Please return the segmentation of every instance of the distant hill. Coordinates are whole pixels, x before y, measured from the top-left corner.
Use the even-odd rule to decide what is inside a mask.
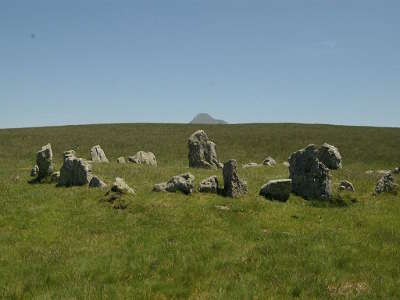
[[[213,117],[206,113],[200,113],[196,115],[190,123],[191,124],[228,124],[226,121],[222,120],[214,119]]]

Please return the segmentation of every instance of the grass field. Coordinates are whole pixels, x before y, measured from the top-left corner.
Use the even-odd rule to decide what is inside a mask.
[[[364,174],[367,169],[392,169],[400,164],[400,129],[286,124],[222,125],[212,126],[137,124],[117,124],[0,130],[0,299],[102,299],[106,298],[165,299],[175,298],[206,299],[276,299],[297,298],[310,299],[349,298],[372,299],[400,299],[400,198],[393,195],[372,196],[377,176]],[[338,147],[343,157],[344,169],[333,172],[334,187],[342,179],[352,180],[356,189],[355,195],[341,194],[346,199],[354,198],[358,201],[348,206],[306,201],[292,195],[287,203],[268,201],[257,195],[260,187],[270,179],[288,178],[288,170],[282,164],[291,153],[311,143],[319,144],[327,142]],[[231,199],[220,196],[195,193],[191,196],[151,192],[153,184],[167,180],[173,175],[189,171],[196,176],[196,187],[201,179],[216,174],[222,179],[222,171],[188,169],[187,139],[196,129],[204,129],[217,144],[218,157],[223,161],[234,158],[241,164],[253,161],[260,162],[269,154],[279,162],[276,168],[239,169],[240,176],[248,181],[249,195],[239,199]],[[110,185],[118,175],[137,190],[127,210],[116,210],[100,201],[105,191],[83,187],[61,188],[51,184],[28,184],[30,170],[35,161],[35,154],[45,143],[52,143],[57,170],[61,167],[63,150],[75,149],[80,157],[89,158],[89,147],[100,143],[111,163],[94,165],[94,172]],[[156,153],[159,166],[154,168],[130,164],[118,165],[115,158],[135,154],[139,149]],[[219,210],[218,205],[228,206],[230,210]]]

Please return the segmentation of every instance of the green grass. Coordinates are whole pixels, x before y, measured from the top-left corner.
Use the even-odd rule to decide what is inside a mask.
[[[372,196],[377,177],[364,174],[367,169],[392,169],[400,164],[400,129],[286,124],[202,126],[186,125],[118,124],[0,130],[0,299],[79,299],[124,298],[258,299],[321,298],[400,299],[400,198],[392,195]],[[287,203],[268,201],[257,195],[260,187],[270,179],[288,177],[288,170],[281,164],[294,151],[311,143],[321,144],[326,141],[339,147],[343,157],[344,169],[332,173],[335,187],[341,179],[348,179],[355,184],[356,193],[340,195],[345,201],[334,203],[309,202],[292,195]],[[235,157],[240,165],[252,161],[260,162],[269,154],[279,162],[276,168],[239,169],[240,176],[248,181],[249,195],[239,199],[231,199],[220,196],[195,193],[190,195],[151,192],[153,184],[169,179],[173,175],[190,170],[196,177],[196,186],[202,178],[215,174],[222,180],[221,171],[187,169],[187,137],[201,127],[217,144],[218,155],[222,161]],[[119,175],[138,191],[126,210],[115,210],[108,204],[100,201],[105,192],[85,187],[58,188],[53,184],[28,184],[30,170],[35,160],[35,153],[49,141],[52,145],[57,169],[61,166],[63,150],[75,149],[80,157],[89,158],[90,146],[101,144],[111,163],[94,165],[94,172],[109,184]],[[159,168],[116,164],[116,157],[134,155],[139,149],[156,153]],[[218,205],[228,206],[229,210],[216,209]]]

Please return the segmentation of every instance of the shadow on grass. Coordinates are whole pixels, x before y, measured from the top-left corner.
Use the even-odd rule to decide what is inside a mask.
[[[346,194],[337,194],[328,200],[322,200],[324,201],[318,200],[310,200],[308,204],[312,207],[325,208],[334,208],[332,207],[339,208],[345,208],[357,203],[358,201],[354,196],[348,193],[344,193]]]

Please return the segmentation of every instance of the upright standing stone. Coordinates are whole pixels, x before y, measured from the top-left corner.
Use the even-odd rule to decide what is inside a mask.
[[[224,163],[223,171],[224,185],[224,194],[229,197],[239,197],[248,193],[246,182],[239,179],[237,172],[237,161],[232,159]]]
[[[53,173],[53,166],[52,162],[53,156],[51,145],[52,144],[48,144],[44,146],[43,146],[41,150],[37,152],[36,161],[36,163],[38,167],[37,179],[40,180],[45,178],[49,176]]]
[[[89,162],[81,158],[77,158],[74,151],[72,150],[64,152],[64,162],[62,167],[60,171],[59,186],[77,186],[84,185],[89,183],[92,177],[92,170],[91,166]]]
[[[209,139],[206,133],[202,130],[198,130],[189,137],[188,144],[189,152],[188,156],[189,162],[189,167],[194,168],[222,168],[222,164],[218,160],[216,150],[216,144]]]
[[[390,193],[397,194],[398,188],[398,186],[395,182],[394,184],[394,179],[391,173],[386,173],[378,180],[375,190],[376,194],[385,193]]]
[[[289,159],[289,163],[290,179],[292,179],[292,190],[294,193],[307,199],[329,199],[332,195],[331,180],[330,169],[326,166],[318,159],[319,155],[319,149],[314,145],[310,145],[305,148],[293,153]],[[321,156],[325,158],[325,154]]]
[[[100,146],[101,145],[95,145],[97,146],[93,146],[90,151],[91,158],[93,162],[104,162],[108,163],[109,162],[103,150]]]

